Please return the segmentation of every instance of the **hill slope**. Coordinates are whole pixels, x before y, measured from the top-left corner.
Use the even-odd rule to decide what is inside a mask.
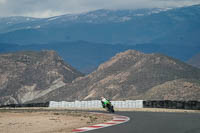
[[[188,59],[188,63],[196,67],[200,68],[200,54],[198,54],[194,56],[189,60]]]
[[[40,97],[58,88],[68,84],[73,80],[78,77],[83,75],[77,71],[69,65],[68,65],[53,51],[46,51],[38,52],[24,51],[26,52],[21,52],[4,54],[0,54],[0,104],[23,103]]]
[[[159,99],[168,100],[181,100],[185,101],[190,100],[200,100],[200,84],[199,80],[195,80],[181,79],[177,79],[179,80],[174,80],[166,82],[160,85],[158,85],[154,87],[148,91],[143,95],[137,96],[140,97],[141,99],[154,100],[161,100]]]
[[[132,50],[128,50],[115,56],[108,61],[98,67],[98,69],[92,73],[84,77],[78,78],[72,82],[72,84],[68,86],[64,86],[34,101],[36,102],[39,101],[58,100],[80,100],[97,99],[103,96],[110,98],[114,100],[125,99],[164,99],[182,100],[199,99],[200,95],[196,92],[200,91],[200,84],[196,81],[199,81],[200,77],[200,70],[184,63],[180,61],[163,55],[157,54],[146,54],[136,51]],[[171,89],[177,92],[171,97],[165,97],[162,95],[170,95],[175,92],[169,90]],[[189,84],[189,87],[183,88],[183,84]]]

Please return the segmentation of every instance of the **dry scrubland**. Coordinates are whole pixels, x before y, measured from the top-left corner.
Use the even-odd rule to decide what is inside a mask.
[[[35,109],[0,109],[0,133],[15,133],[13,132],[20,133],[69,133],[73,130],[71,129],[92,125],[95,123],[101,123],[112,119],[112,117],[105,116],[92,114],[90,113],[80,111],[60,110],[52,110],[48,109],[48,110],[43,109],[39,109],[33,108]]]

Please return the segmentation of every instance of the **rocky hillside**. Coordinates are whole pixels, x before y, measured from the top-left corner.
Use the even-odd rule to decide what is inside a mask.
[[[196,67],[200,68],[200,53],[196,55],[191,58],[188,62],[190,64]]]
[[[154,87],[148,91],[143,95],[137,96],[142,99],[155,100],[163,99],[164,100],[200,100],[200,84],[199,80],[177,79],[179,80],[176,80],[168,81],[162,84],[158,85]]]
[[[126,99],[150,99],[181,100],[185,99],[188,100],[192,99],[194,100],[200,98],[200,85],[199,81],[200,77],[200,70],[182,62],[178,60],[163,55],[157,54],[147,54],[141,53],[137,51],[132,50],[128,50],[115,56],[108,61],[99,66],[97,70],[87,76],[78,78],[73,81],[71,85],[64,86],[34,101],[36,102],[40,101],[59,100],[82,100],[97,99],[103,96],[110,98],[113,100]]]
[[[67,86],[67,84],[71,83],[74,79],[83,75],[77,71],[69,65],[65,64],[63,60],[53,51],[49,51],[35,52],[27,51],[25,52],[21,52],[4,54],[0,54],[0,104],[23,103],[27,102],[45,95],[46,94],[63,86]]]

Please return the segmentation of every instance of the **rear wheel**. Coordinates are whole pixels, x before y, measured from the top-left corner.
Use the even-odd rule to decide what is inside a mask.
[[[112,105],[108,104],[107,106],[108,110],[110,113],[114,113],[114,107]]]
[[[111,106],[111,112],[114,113],[115,111],[114,112],[114,108],[115,107]]]

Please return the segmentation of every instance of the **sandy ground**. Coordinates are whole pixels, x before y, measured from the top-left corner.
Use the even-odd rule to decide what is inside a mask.
[[[5,110],[1,109],[0,112],[0,133],[70,133],[73,129],[86,126],[95,124],[96,123],[100,123],[111,120],[113,118],[111,117],[99,115],[96,115],[84,112],[66,111],[65,110],[59,111],[58,110],[52,111],[46,111],[34,109],[34,110],[29,109]]]

